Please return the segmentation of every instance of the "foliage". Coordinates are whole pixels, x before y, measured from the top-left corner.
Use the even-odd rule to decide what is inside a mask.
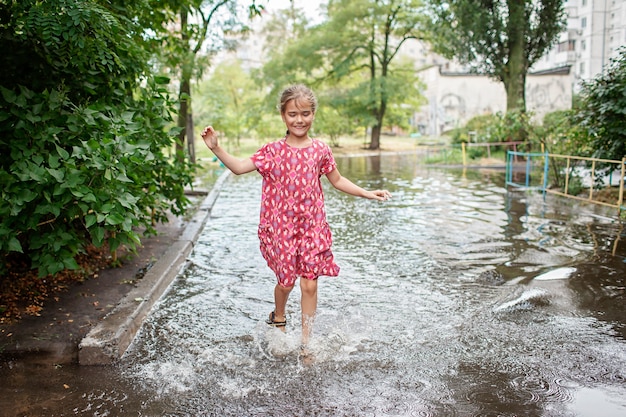
[[[284,127],[277,116],[276,108],[272,109],[270,116],[266,109],[265,92],[255,81],[250,74],[243,69],[241,61],[237,59],[226,59],[215,68],[210,77],[200,82],[194,92],[196,97],[194,118],[200,122],[199,127],[211,124],[226,140],[225,145],[235,151],[239,148],[241,139],[245,137],[255,137],[260,139],[275,138],[284,132]]]
[[[564,27],[565,19],[563,0],[522,0],[518,1],[490,0],[427,0],[430,6],[431,30],[434,35],[433,42],[436,50],[446,57],[467,65],[474,71],[490,75],[504,84],[507,94],[507,110],[519,109],[525,111],[525,79],[529,68],[554,44]]]
[[[514,142],[523,141],[529,137],[528,133],[533,132],[536,128],[530,120],[532,116],[525,112],[515,111],[511,111],[506,113],[500,113],[476,116],[468,121],[464,127],[455,129],[451,135],[453,143],[468,142],[472,141],[493,143],[502,142]],[[520,132],[526,132],[526,137],[520,137]]]
[[[125,107],[120,103],[115,107],[98,102],[85,106],[73,106],[65,90],[47,91],[37,94],[23,87],[19,94],[2,87],[2,108],[11,108],[11,115],[4,111],[0,115],[2,121],[0,146],[4,155],[1,173],[3,187],[0,214],[1,253],[24,252],[43,275],[77,267],[74,258],[90,242],[100,247],[106,239],[113,251],[121,244],[133,246],[140,242],[135,228],[141,225],[151,230],[151,210],[155,209],[156,220],[165,220],[168,209],[180,214],[186,205],[182,185],[191,181],[185,167],[172,166],[162,150],[171,145],[172,138],[165,129],[172,119],[165,112],[168,104],[157,85],[151,85],[141,92],[142,101],[126,96]]]
[[[180,102],[177,124],[180,129],[179,139],[175,146],[180,160],[186,138],[190,148],[194,146],[192,131],[186,132],[192,125],[192,81],[196,78],[201,78],[205,69],[209,67],[211,57],[222,49],[234,46],[234,42],[228,42],[228,35],[247,33],[248,29],[239,17],[241,13],[240,2],[233,0],[171,0],[164,2],[156,1],[156,7],[162,7],[167,11],[166,16],[157,30],[160,36],[161,47],[166,53],[160,54],[161,66],[160,70],[178,80],[179,89],[178,94]],[[247,9],[250,16],[259,15],[263,7],[256,4],[256,0],[252,0]],[[194,158],[195,150],[191,156]]]
[[[584,156],[590,156],[592,152],[587,141],[583,137],[581,128],[574,120],[574,110],[562,110],[552,112],[545,115],[543,121],[542,126],[538,128],[538,135],[541,143],[543,143],[546,151],[554,154]]]
[[[626,154],[626,48],[622,48],[618,58],[612,60],[609,66],[595,79],[584,84],[580,96],[581,100],[575,111],[573,122],[587,138],[589,146],[593,150],[593,157],[616,160],[621,160]]]
[[[251,93],[254,87],[253,80],[241,69],[241,63],[237,60],[228,60],[219,64],[208,79],[200,83],[197,90],[199,98],[203,103],[197,106],[198,110],[194,116],[198,119],[205,119],[228,138],[238,140],[244,135],[248,134],[246,127],[250,125],[247,121],[251,109],[246,102],[252,97]]]
[[[72,0],[61,0],[53,2],[41,2],[33,0],[26,0],[5,5],[0,13],[0,43],[2,50],[12,52],[3,54],[0,69],[0,78],[2,85],[12,88],[16,85],[23,85],[38,92],[64,85],[73,103],[83,103],[96,97],[110,96],[113,88],[129,89],[137,78],[146,68],[147,54],[142,48],[140,30],[128,15],[113,13],[105,4]]]
[[[0,92],[0,177],[3,185],[0,206],[0,255],[3,259],[2,268],[19,260],[38,270],[41,276],[79,267],[75,259],[91,245],[100,246],[107,243],[113,251],[120,245],[135,246],[141,241],[137,229],[140,225],[152,232],[152,221],[165,220],[168,210],[181,215],[187,204],[183,187],[191,182],[191,166],[185,163],[174,166],[168,153],[176,132],[170,132],[172,103],[167,97],[166,80],[146,77],[148,55],[145,50],[144,30],[129,13],[139,12],[135,7],[106,2],[67,0],[44,2],[25,0],[13,3],[0,12],[0,42],[4,50],[14,52],[4,54]]]
[[[491,128],[499,123],[500,115],[488,114],[473,117],[467,122],[465,126],[452,130],[449,135],[451,136],[452,142],[458,144],[464,142],[486,142],[491,141]]]
[[[399,60],[401,47],[409,40],[423,38],[422,28],[423,16],[420,2],[416,0],[337,0],[328,2],[328,19],[319,25],[308,27],[306,21],[294,20],[288,26],[291,34],[297,36],[287,38],[288,42],[272,55],[272,59],[264,68],[265,79],[275,80],[273,92],[283,87],[287,79],[313,85],[321,96],[327,97],[331,102],[340,107],[335,107],[343,116],[344,123],[358,123],[372,128],[370,149],[378,149],[380,145],[380,136],[388,109],[393,108],[396,116],[406,109],[413,108],[420,97],[421,85],[413,68],[408,72],[406,63]],[[332,135],[338,134],[328,123],[324,128]],[[329,114],[327,121],[342,119],[338,115]],[[341,91],[342,98],[331,90]]]

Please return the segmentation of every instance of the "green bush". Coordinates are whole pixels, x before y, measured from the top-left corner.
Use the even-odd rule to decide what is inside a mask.
[[[170,154],[177,132],[171,132],[173,103],[169,100],[165,86],[168,79],[150,77],[140,28],[125,14],[129,9],[74,0],[46,2],[24,0],[11,3],[0,10],[0,45],[4,51],[0,68],[0,177],[2,187],[0,205],[0,272],[5,273],[8,264],[16,260],[38,270],[41,276],[79,267],[74,259],[90,245],[100,246],[107,242],[113,251],[122,244],[133,248],[140,242],[139,226],[153,233],[152,221],[165,220],[168,212],[182,214],[188,202],[184,194],[184,186],[191,183],[192,166],[186,162],[174,162]]]
[[[23,87],[17,93],[2,87],[0,101],[0,150],[4,156],[0,172],[3,185],[0,207],[0,253],[4,257],[21,252],[42,275],[53,274],[67,268],[76,268],[75,257],[87,244],[102,245],[106,240],[113,251],[121,244],[133,247],[141,240],[135,229],[140,225],[152,232],[152,209],[156,210],[154,221],[166,220],[167,212],[182,213],[187,203],[183,186],[190,183],[190,167],[173,165],[165,151],[173,144],[173,136],[165,130],[171,121],[163,88],[153,83],[140,91],[141,100],[126,98],[126,106],[111,106],[97,102],[87,106],[74,106],[68,99],[66,91],[47,91],[37,94]]]
[[[626,154],[626,47],[622,47],[617,58],[611,60],[610,65],[597,77],[593,80],[584,84],[580,94],[580,100],[574,113],[573,124],[578,125],[584,137],[593,153],[593,157],[616,160],[621,160]]]
[[[453,143],[470,142],[489,142],[491,143],[500,142],[523,141],[529,138],[529,133],[534,129],[530,121],[530,117],[529,113],[512,111],[505,114],[501,113],[477,116],[469,120],[464,127],[455,129],[450,133]]]

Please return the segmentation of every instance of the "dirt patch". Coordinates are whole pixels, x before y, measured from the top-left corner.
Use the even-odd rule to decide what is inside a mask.
[[[96,276],[100,270],[110,268],[113,262],[107,246],[99,248],[91,246],[84,253],[78,256],[76,260],[80,268],[76,270],[66,270],[56,274],[40,277],[37,270],[31,269],[22,261],[16,258],[7,261],[8,272],[2,278],[0,285],[0,324],[8,324],[20,319],[25,315],[39,316],[47,300],[52,299],[58,301],[60,293],[65,292],[71,286]]]

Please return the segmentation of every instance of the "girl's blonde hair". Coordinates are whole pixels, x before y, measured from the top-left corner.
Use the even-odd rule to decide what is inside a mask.
[[[286,105],[289,101],[293,100],[300,101],[307,101],[310,105],[313,113],[315,113],[317,108],[317,99],[314,94],[312,90],[306,86],[302,84],[295,84],[285,89],[280,96],[279,109],[282,115],[285,111]]]

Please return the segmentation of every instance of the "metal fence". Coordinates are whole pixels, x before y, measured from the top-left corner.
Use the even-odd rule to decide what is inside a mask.
[[[512,151],[508,150],[506,161],[506,185],[515,187],[535,189],[548,193],[610,207],[617,209],[619,218],[621,212],[625,210],[623,194],[626,171],[626,156],[621,160],[614,160],[544,153],[533,153]],[[611,192],[609,199],[600,190],[609,189],[617,191],[616,196]],[[562,181],[549,182],[550,172]]]

